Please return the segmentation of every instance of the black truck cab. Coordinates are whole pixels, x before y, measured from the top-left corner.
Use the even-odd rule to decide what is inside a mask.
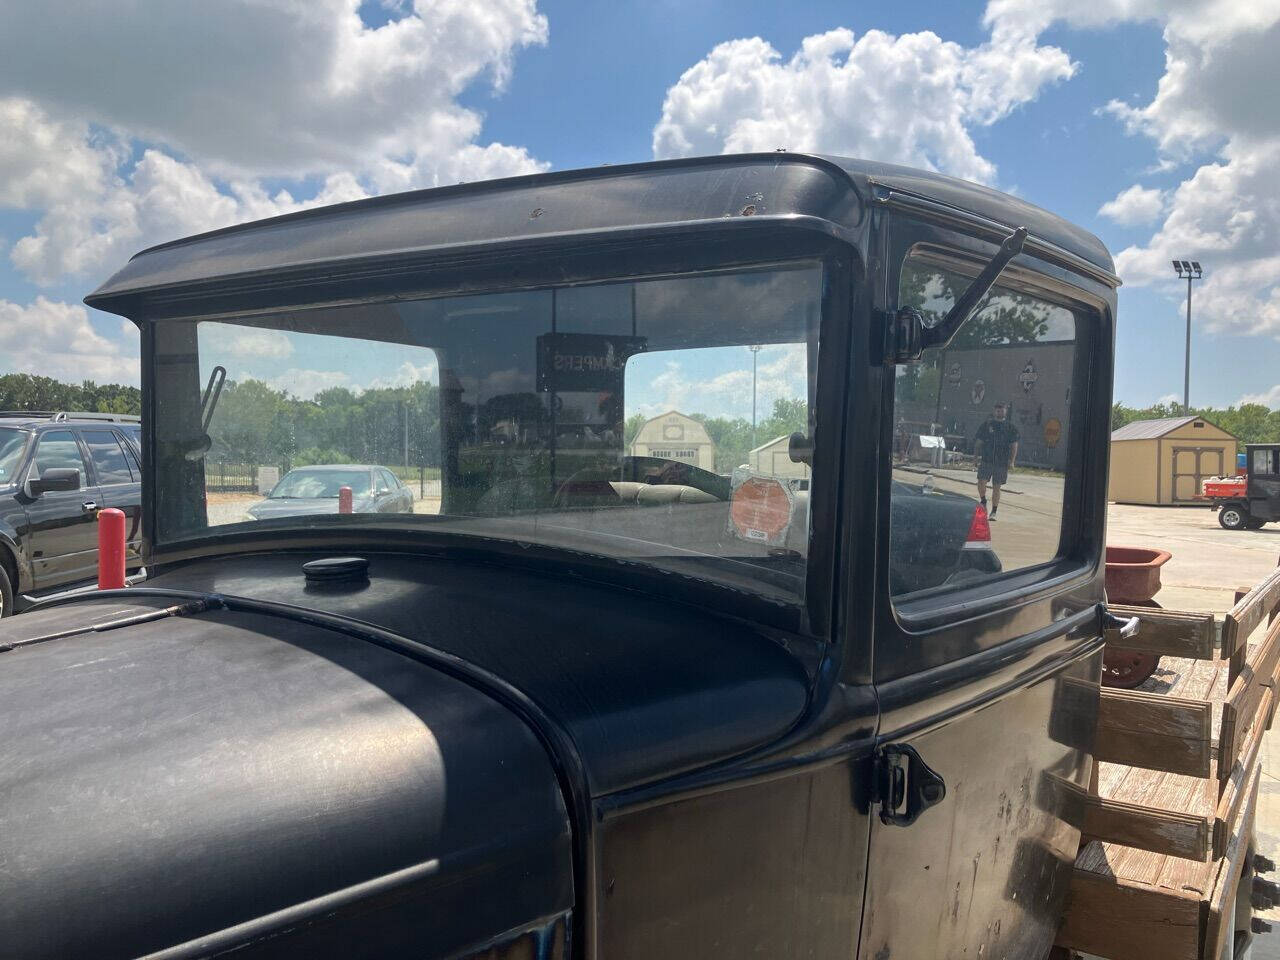
[[[1103,646],[1102,565],[1116,279],[1108,252],[1094,236],[1020,200],[933,173],[846,159],[773,153],[607,167],[443,188],[317,209],[170,243],[139,254],[85,301],[138,323],[143,353],[144,585],[46,605],[0,626],[1,862],[0,935],[15,956],[604,958],[1046,956],[1053,942],[1079,837]],[[303,463],[379,463],[405,468],[418,486],[412,514],[321,513],[256,520],[235,499],[206,490],[215,457],[284,469]]]

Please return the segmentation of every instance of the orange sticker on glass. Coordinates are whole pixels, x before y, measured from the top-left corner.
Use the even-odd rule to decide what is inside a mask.
[[[735,487],[732,494],[730,513],[730,522],[734,533],[741,539],[774,545],[784,542],[791,518],[791,497],[785,485],[777,479],[761,477],[748,477]]]

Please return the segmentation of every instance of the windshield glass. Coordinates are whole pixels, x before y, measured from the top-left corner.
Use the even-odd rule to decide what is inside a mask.
[[[15,475],[18,468],[27,443],[28,435],[25,431],[8,428],[0,428],[0,486],[6,486],[15,482]]]
[[[338,498],[341,486],[349,487],[355,497],[367,496],[370,486],[370,476],[367,470],[363,471],[312,470],[302,469],[290,472],[274,487],[269,495],[271,499],[292,498],[314,499],[323,498]]]
[[[290,311],[233,321],[164,322],[156,325],[158,537],[160,543],[244,522],[294,527],[337,523],[390,524],[530,542],[646,563],[788,599],[801,598],[809,546],[809,466],[791,437],[811,437],[824,268],[804,262],[734,271],[505,293]],[[368,480],[297,470],[300,464],[362,463],[392,470],[407,489],[402,499],[377,510],[338,518],[337,488],[347,481],[358,498]],[[331,510],[254,509],[266,493],[280,497],[334,498]],[[204,435],[201,394],[218,365],[227,378]]]

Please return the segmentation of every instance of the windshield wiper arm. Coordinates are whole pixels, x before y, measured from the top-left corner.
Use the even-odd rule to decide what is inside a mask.
[[[962,327],[971,317],[1010,261],[1021,252],[1028,235],[1027,227],[1018,227],[1003,242],[1000,248],[975,279],[972,280],[943,319],[932,326],[927,326],[920,311],[912,306],[902,306],[890,320],[886,356],[887,362],[897,364],[918,362],[924,349],[947,347]]]
[[[192,461],[203,459],[211,447],[209,431],[214,411],[226,378],[226,368],[218,364],[212,370],[201,400],[201,430],[200,435],[187,443],[187,448],[184,452],[185,458]]]
[[[922,340],[924,347],[947,347],[963,325],[972,315],[981,301],[988,293],[1010,261],[1022,251],[1028,232],[1027,227],[1018,227],[1002,244],[996,254],[977,277],[967,287],[941,322],[935,326],[924,330]]]

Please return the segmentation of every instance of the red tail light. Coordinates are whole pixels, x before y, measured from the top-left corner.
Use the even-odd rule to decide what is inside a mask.
[[[976,506],[966,539],[967,543],[978,541],[988,542],[992,539],[986,509],[980,504]]]

